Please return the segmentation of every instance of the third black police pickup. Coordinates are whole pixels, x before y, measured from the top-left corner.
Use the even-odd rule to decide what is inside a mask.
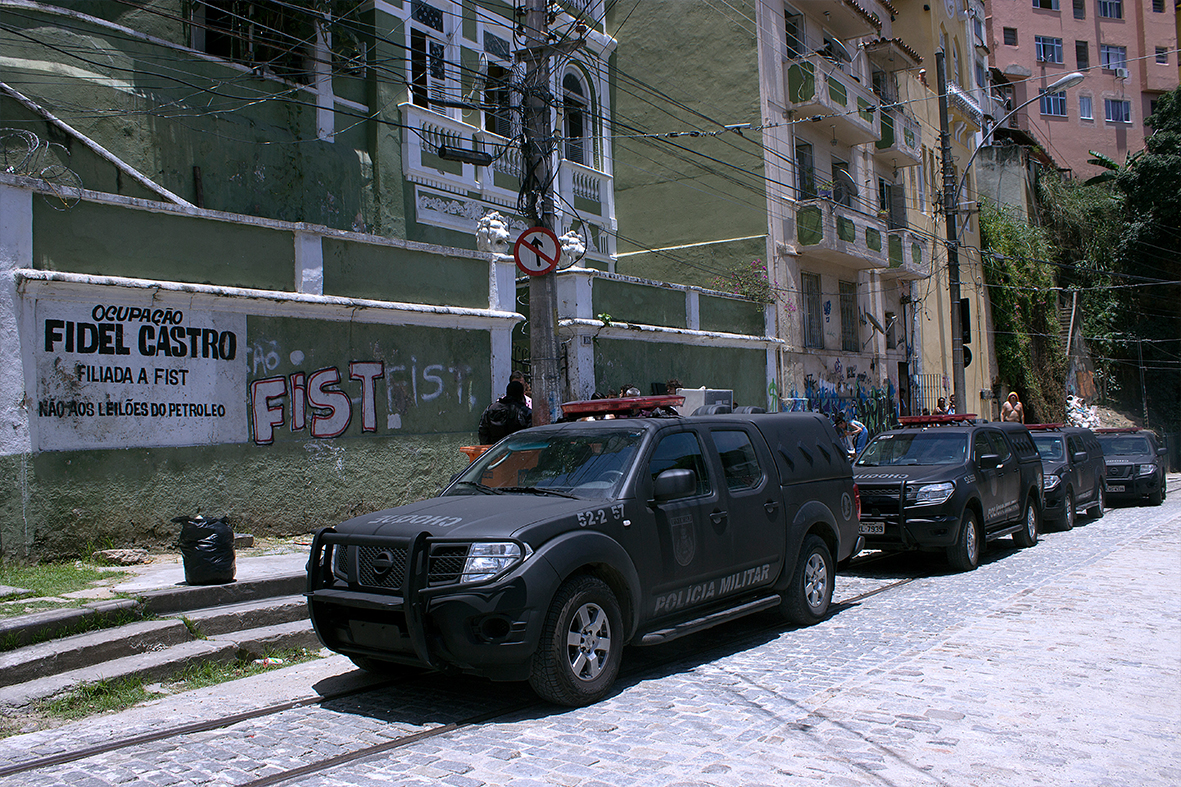
[[[1042,508],[1043,471],[1039,455],[1028,430],[1022,424],[978,421],[974,415],[903,417],[903,427],[878,434],[860,455],[853,469],[863,505],[859,528],[866,547],[887,550],[921,549],[945,551],[950,564],[958,570],[971,570],[978,566],[983,543],[1010,534],[1020,547],[1035,545]]]
[[[825,618],[832,595],[835,563],[850,556],[857,537],[857,501],[849,461],[829,420],[814,413],[621,418],[556,424],[519,431],[503,439],[471,464],[437,498],[362,516],[318,532],[311,549],[308,592],[312,622],[322,642],[370,671],[411,664],[467,672],[501,680],[528,680],[539,695],[561,705],[585,705],[605,697],[616,676],[625,644],[658,644],[754,612],[775,608],[796,625],[814,624]]]

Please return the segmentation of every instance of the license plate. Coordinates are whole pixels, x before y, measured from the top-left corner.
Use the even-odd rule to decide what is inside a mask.
[[[885,523],[872,523],[861,522],[859,526],[858,534],[865,535],[885,534]]]
[[[1112,492],[1122,492],[1126,491],[1125,486],[1123,485],[1113,485],[1109,484],[1107,487],[1107,491]]]

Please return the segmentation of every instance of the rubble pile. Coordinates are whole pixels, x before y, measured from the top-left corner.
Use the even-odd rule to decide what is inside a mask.
[[[1066,407],[1067,423],[1071,426],[1093,429],[1102,427],[1103,423],[1096,407],[1088,407],[1082,398],[1072,396],[1066,396]]]

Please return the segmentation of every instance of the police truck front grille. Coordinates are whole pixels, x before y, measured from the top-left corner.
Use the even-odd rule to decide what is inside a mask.
[[[359,585],[392,589],[400,589],[403,584],[406,569],[407,549],[398,547],[384,547],[360,546],[356,548],[358,555],[358,572],[357,581]]]
[[[404,546],[352,546],[338,545],[334,551],[333,566],[335,576],[360,586],[392,590],[402,590],[406,574],[408,558],[408,548]],[[441,544],[431,547],[428,563],[428,585],[459,583],[466,561],[469,549],[469,544]],[[355,564],[356,576],[352,575]]]
[[[457,545],[439,545],[432,550],[429,563],[429,584],[453,583],[458,581],[466,562],[469,547],[465,544]]]
[[[1109,465],[1107,469],[1107,475],[1108,479],[1125,478],[1130,478],[1132,475],[1132,465]]]

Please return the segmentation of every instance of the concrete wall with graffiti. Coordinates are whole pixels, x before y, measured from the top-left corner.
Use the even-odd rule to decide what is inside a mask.
[[[296,534],[361,513],[430,496],[467,462],[458,447],[474,442],[478,417],[507,378],[512,328],[522,317],[511,311],[514,273],[484,255],[255,220],[249,230],[262,236],[260,255],[273,248],[288,257],[283,290],[200,282],[223,268],[202,265],[199,251],[187,246],[183,263],[141,259],[146,240],[129,238],[126,262],[110,256],[99,273],[84,255],[89,232],[95,249],[113,249],[110,237],[127,223],[70,225],[70,211],[52,217],[53,232],[69,232],[80,259],[73,265],[60,240],[39,240],[36,194],[12,181],[0,184],[0,263],[6,284],[0,295],[0,402],[0,468],[0,558],[26,558],[81,551],[93,546],[170,541],[177,533],[170,519],[183,514],[225,515],[240,532]],[[383,293],[393,293],[405,259],[432,266],[431,275],[467,289],[463,306],[349,297],[331,293],[335,260],[363,256],[374,276],[384,274]],[[165,233],[182,217],[165,212],[154,226],[143,204],[91,194],[112,214],[128,213],[132,224]],[[232,219],[209,213],[184,217],[189,233],[203,233]],[[170,278],[150,279],[126,274],[156,266]],[[264,258],[258,268],[272,278],[277,267]],[[251,284],[246,271],[237,271],[238,284]]]

